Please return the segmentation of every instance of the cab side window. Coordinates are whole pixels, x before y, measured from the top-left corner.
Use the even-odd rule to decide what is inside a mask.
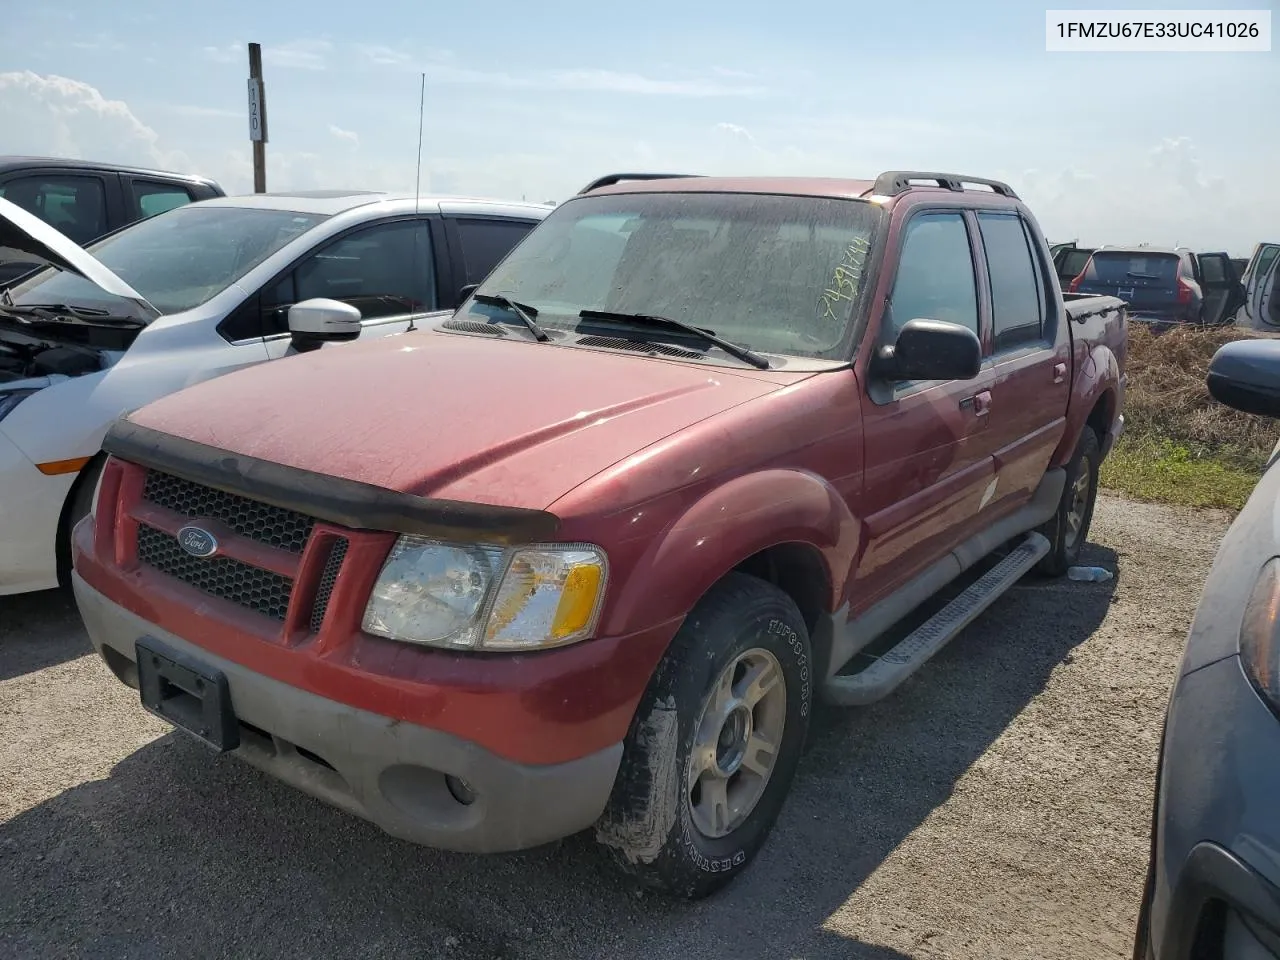
[[[886,342],[891,342],[904,324],[912,319],[923,318],[952,322],[966,327],[980,335],[975,276],[968,231],[962,213],[917,214],[908,221],[890,303],[891,326]]]
[[[1039,272],[1023,221],[1017,214],[978,213],[979,227],[983,242],[990,283],[994,344],[994,352],[999,353],[1042,340],[1044,320],[1044,295],[1039,279]]]
[[[363,228],[332,242],[307,257],[276,283],[267,287],[262,294],[263,325],[266,337],[288,332],[288,306],[308,299],[325,298],[342,301],[358,308],[366,321],[425,312],[436,309],[437,299],[433,254],[428,226],[424,220],[404,220]]]

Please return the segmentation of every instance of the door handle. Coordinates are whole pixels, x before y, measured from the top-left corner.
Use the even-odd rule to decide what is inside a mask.
[[[1056,363],[1053,369],[1053,382],[1056,384],[1064,382],[1067,366],[1065,363]]]
[[[991,401],[991,396],[990,391],[982,391],[959,402],[961,409],[971,409],[975,416],[984,416],[989,412]]]

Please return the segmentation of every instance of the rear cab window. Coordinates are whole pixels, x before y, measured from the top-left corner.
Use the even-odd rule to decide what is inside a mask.
[[[1033,256],[1031,242],[1023,219],[1015,213],[979,212],[977,216],[984,249],[990,286],[994,351],[998,353],[1032,344],[1043,339],[1045,298],[1040,271]]]

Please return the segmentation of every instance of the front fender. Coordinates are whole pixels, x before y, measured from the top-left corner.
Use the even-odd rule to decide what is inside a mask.
[[[1100,401],[1104,403],[1099,440],[1105,450],[1109,448],[1108,437],[1116,431],[1117,422],[1122,410],[1123,378],[1119,360],[1107,344],[1093,344],[1077,368],[1068,409],[1066,427],[1059,445],[1052,459],[1052,467],[1063,467],[1069,462],[1076,449],[1082,432]]]
[[[829,609],[833,609],[858,549],[862,528],[838,493],[824,479],[805,471],[777,468],[745,474],[712,489],[689,506],[637,559],[627,575],[604,623],[606,635],[616,635],[684,616],[717,581],[749,557],[772,546],[797,543],[812,547],[822,559],[830,589]]]

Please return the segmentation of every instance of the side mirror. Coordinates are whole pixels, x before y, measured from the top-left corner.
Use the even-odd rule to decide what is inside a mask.
[[[314,298],[291,305],[288,311],[288,324],[294,347],[300,352],[317,349],[327,342],[345,342],[357,339],[362,331],[362,315],[358,309],[340,301],[324,298]]]
[[[1242,412],[1280,419],[1280,341],[1258,338],[1234,341],[1223,345],[1212,357],[1206,379],[1206,385],[1211,396],[1217,401]]]
[[[461,306],[478,288],[479,284],[469,284],[460,288],[457,297],[457,306]]]
[[[966,380],[975,378],[981,372],[982,348],[977,336],[972,330],[958,324],[930,319],[917,318],[907,321],[899,331],[895,344],[881,348],[876,359],[876,373],[887,380]]]

